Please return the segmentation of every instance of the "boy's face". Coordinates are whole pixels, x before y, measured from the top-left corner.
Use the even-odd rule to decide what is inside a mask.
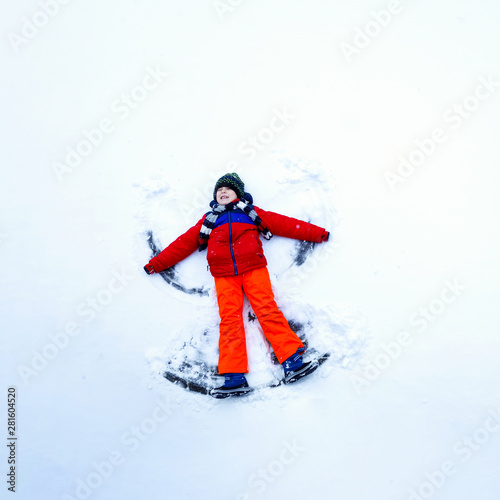
[[[230,203],[238,198],[238,197],[235,191],[228,187],[224,186],[222,186],[217,190],[216,195],[216,200],[218,204],[223,205]]]

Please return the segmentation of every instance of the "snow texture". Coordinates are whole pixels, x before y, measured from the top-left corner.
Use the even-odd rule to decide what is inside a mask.
[[[298,1],[85,1],[9,2],[2,11],[1,149],[3,161],[0,186],[0,309],[2,340],[0,347],[4,441],[0,455],[1,497],[23,500],[273,500],[279,498],[370,500],[496,500],[500,499],[499,294],[500,86],[499,3],[488,1]],[[278,237],[263,242],[277,302],[286,317],[303,325],[311,349],[332,351],[332,357],[306,380],[232,400],[217,400],[183,390],[160,376],[166,361],[200,357],[216,364],[218,315],[205,253],[196,252],[177,266],[175,278],[187,288],[202,288],[204,293],[187,293],[142,270],[152,254],[148,233],[161,248],[195,224],[208,209],[215,181],[226,172],[238,172],[258,207],[316,223],[333,232],[329,243],[312,246]],[[251,384],[256,386],[280,375],[248,303],[245,307]],[[8,388],[16,390],[16,445],[9,448],[7,417]],[[10,477],[15,477],[15,495],[8,490]]]

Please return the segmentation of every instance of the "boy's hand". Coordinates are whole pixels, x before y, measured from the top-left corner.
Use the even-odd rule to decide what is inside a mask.
[[[324,231],[322,235],[321,236],[321,241],[324,242],[328,241],[329,239],[330,233],[328,231]]]
[[[150,264],[148,264],[144,266],[144,268],[145,272],[149,275],[151,275],[155,273],[154,267]]]

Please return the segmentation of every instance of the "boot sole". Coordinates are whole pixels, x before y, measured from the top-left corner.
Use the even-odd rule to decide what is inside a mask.
[[[303,367],[296,371],[285,376],[284,381],[285,384],[290,384],[296,382],[302,378],[312,373],[319,367],[319,363],[316,361],[305,363]]]
[[[235,390],[222,391],[215,389],[209,392],[209,395],[217,399],[223,399],[231,397],[239,397],[247,395],[251,393],[253,389],[249,387],[245,387],[247,388],[242,388]]]

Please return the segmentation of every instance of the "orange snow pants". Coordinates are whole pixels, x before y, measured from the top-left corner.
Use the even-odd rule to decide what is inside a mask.
[[[287,321],[282,313],[278,308],[275,301],[267,268],[263,267],[236,276],[224,277],[216,277],[215,281],[220,319],[219,358],[218,374],[233,373],[248,373],[248,364],[245,333],[242,313],[243,309],[244,295],[247,297],[265,335],[272,347],[280,363],[281,363],[296,352],[298,348],[304,347],[300,339],[290,328]]]

